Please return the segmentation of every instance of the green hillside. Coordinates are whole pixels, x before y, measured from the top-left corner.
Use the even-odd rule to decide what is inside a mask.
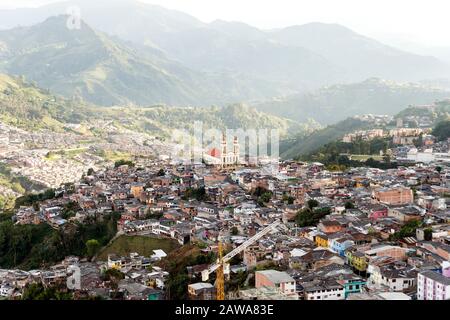
[[[281,145],[280,153],[282,157],[288,159],[295,158],[313,151],[330,142],[343,137],[345,134],[362,129],[370,128],[370,125],[366,122],[353,118],[349,118],[339,122],[337,124],[328,126],[324,129],[318,130],[303,138],[289,140],[285,140]]]
[[[20,78],[0,74],[0,122],[15,126],[27,130],[35,130],[46,129],[58,132],[69,130],[66,125],[70,123],[82,124],[85,130],[76,133],[81,134],[94,134],[102,138],[102,131],[96,127],[96,120],[109,120],[118,130],[123,129],[154,134],[169,136],[173,129],[192,129],[196,120],[203,123],[205,128],[216,128],[220,130],[241,128],[245,129],[254,128],[278,129],[283,137],[289,137],[310,132],[319,127],[317,123],[311,122],[303,124],[257,111],[256,109],[242,104],[237,104],[224,107],[174,107],[164,106],[144,107],[132,106],[107,108],[85,103],[76,99],[66,99],[51,94],[48,90],[44,90]]]
[[[78,97],[99,105],[139,104],[144,105],[163,103],[171,105],[183,105],[209,103],[218,92],[215,88],[215,84],[201,75],[165,58],[163,53],[155,49],[139,50],[123,41],[93,30],[83,22],[80,29],[70,29],[66,27],[67,16],[59,16],[50,18],[35,26],[18,28],[0,32],[0,71],[16,75],[25,75],[27,79],[34,81],[40,86],[67,97]]]

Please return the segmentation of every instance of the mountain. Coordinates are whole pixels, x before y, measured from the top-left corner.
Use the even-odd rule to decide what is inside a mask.
[[[432,103],[436,100],[444,99],[450,97],[450,91],[442,89],[424,85],[412,83],[400,83],[391,81],[387,81],[375,78],[372,78],[365,81],[356,83],[327,86],[309,93],[294,95],[284,98],[273,99],[270,101],[263,102],[255,105],[258,110],[302,122],[306,121],[311,118],[322,124],[331,124],[351,116],[370,113],[375,114],[384,114],[393,115],[411,104],[428,104]]]
[[[0,71],[16,75],[24,75],[28,80],[36,81],[39,86],[49,89],[53,92],[69,97],[76,96],[99,105],[130,104],[150,105],[154,104],[185,105],[201,105],[229,103],[257,96],[264,97],[255,92],[256,85],[252,84],[252,88],[248,88],[245,83],[245,78],[241,79],[217,75],[209,75],[193,71],[169,59],[160,51],[154,48],[144,49],[132,46],[119,39],[110,37],[94,30],[83,22],[80,29],[70,29],[66,27],[67,16],[56,16],[31,27],[23,27],[0,32]],[[277,92],[261,84],[261,91],[267,90],[268,94]]]
[[[310,23],[305,25],[289,27],[275,32],[271,35],[282,44],[290,46],[297,46],[308,49],[319,54],[337,66],[345,70],[345,79],[352,81],[359,81],[364,78],[377,77],[395,80],[410,81],[416,81],[428,78],[436,78],[450,74],[449,66],[437,59],[430,56],[422,56],[402,51],[356,33],[346,27],[336,24]]]
[[[23,129],[33,131],[45,129],[56,132],[63,132],[74,124],[80,125],[86,129],[84,133],[91,131],[102,134],[96,126],[98,120],[113,123],[117,130],[129,130],[161,135],[170,137],[172,129],[193,129],[195,120],[204,123],[205,129],[213,128],[221,130],[230,129],[278,129],[282,137],[289,137],[310,132],[318,127],[313,123],[303,124],[261,112],[244,104],[235,104],[224,107],[174,107],[164,106],[138,107],[132,106],[107,108],[57,96],[19,77],[12,77],[5,74],[0,74],[0,122]]]
[[[7,28],[19,25],[31,25],[57,14],[65,14],[68,8],[75,6],[80,7],[83,20],[94,29],[127,41],[140,48],[141,52],[157,50],[170,60],[174,60],[186,68],[201,74],[200,79],[209,79],[206,91],[211,93],[215,98],[208,97],[208,103],[261,100],[277,96],[283,96],[310,91],[330,84],[357,82],[373,77],[405,81],[416,81],[426,79],[445,78],[450,75],[449,67],[436,58],[412,54],[399,50],[358,34],[340,25],[314,23],[277,30],[264,31],[241,22],[230,22],[218,20],[208,24],[184,13],[132,0],[95,1],[81,0],[74,0],[49,5],[33,9],[0,10],[0,24]],[[196,88],[200,89],[206,84],[199,82]],[[184,94],[189,92],[188,88],[183,88]],[[194,97],[188,101],[196,101],[198,97]],[[198,96],[203,95],[195,90]]]
[[[201,101],[205,97],[195,89],[196,76],[187,70],[170,63],[159,56],[153,55],[142,56],[132,49],[92,29],[87,25],[83,23],[80,29],[71,30],[66,27],[67,16],[51,17],[44,22],[32,27],[18,28],[6,31],[0,32],[0,38],[1,48],[0,55],[3,61],[0,66],[3,72],[18,75],[25,75],[26,78],[37,82],[41,87],[48,88],[56,93],[68,96],[78,96],[95,103],[104,105],[134,103],[146,104],[163,102],[168,103],[182,103],[187,104]]]
[[[184,13],[131,0],[95,1],[78,0],[53,4],[34,9],[21,9],[0,11],[0,20],[5,27],[13,27],[19,25],[31,25],[56,14],[65,14],[68,8],[75,6],[80,8],[83,20],[94,29],[125,40],[137,45],[160,50],[170,59],[177,61],[192,70],[209,73],[210,78],[222,89],[215,93],[219,96],[228,91],[236,101],[268,98],[274,95],[283,95],[315,88],[321,85],[333,83],[338,80],[335,68],[326,59],[304,48],[285,46],[270,39],[266,33],[242,23],[219,21],[208,24],[202,22]],[[213,103],[223,102],[224,99],[216,99]],[[224,102],[231,102],[231,98]]]
[[[362,129],[369,129],[370,125],[366,122],[359,119],[348,118],[337,123],[316,131],[305,137],[301,137],[296,139],[286,140],[280,145],[280,154],[282,158],[291,159],[307,154],[318,149],[322,146],[339,138],[342,138],[345,134]]]

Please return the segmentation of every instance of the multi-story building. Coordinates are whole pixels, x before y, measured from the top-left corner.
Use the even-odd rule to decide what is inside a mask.
[[[386,188],[382,188],[378,189],[373,192],[373,198],[382,203],[393,205],[401,205],[413,203],[414,199],[412,189],[402,186],[396,186],[398,187]]]
[[[441,273],[434,271],[426,271],[418,273],[417,282],[417,300],[450,300],[450,265]]]

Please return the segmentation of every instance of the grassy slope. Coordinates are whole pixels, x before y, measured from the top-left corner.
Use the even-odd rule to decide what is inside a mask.
[[[154,254],[153,250],[161,249],[167,253],[169,253],[179,247],[179,244],[175,241],[171,239],[161,239],[153,237],[145,236],[120,236],[109,245],[102,250],[97,259],[103,261],[107,260],[108,254],[117,254],[122,256],[126,256],[132,252],[136,252],[144,256],[150,256]]]

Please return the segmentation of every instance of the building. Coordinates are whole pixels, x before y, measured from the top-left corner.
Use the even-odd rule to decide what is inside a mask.
[[[419,272],[417,280],[417,300],[450,300],[450,266],[447,265],[447,268],[443,270],[442,274],[438,272],[433,271],[429,271]]]
[[[345,300],[345,289],[343,285],[339,283],[335,280],[330,278],[330,279],[315,280],[308,282],[301,283],[301,286],[303,289],[304,300]]]
[[[188,287],[188,291],[189,299],[192,300],[215,300],[216,294],[216,290],[215,288],[212,284],[208,283],[201,282],[197,283],[191,284]]]
[[[239,138],[235,136],[233,139],[233,143],[232,148],[233,149],[229,150],[228,145],[225,134],[224,134],[220,145],[220,149],[214,148],[211,150],[204,156],[205,162],[222,167],[223,168],[232,167],[238,165],[240,162],[240,147],[238,139]]]
[[[274,270],[266,270],[262,271],[255,271],[255,288],[266,287],[271,287],[278,288],[282,293],[289,294],[295,294],[296,288],[295,280],[285,272],[282,272]]]
[[[414,220],[420,220],[422,219],[422,215],[425,211],[415,206],[401,206],[399,207],[393,207],[389,208],[388,212],[388,216],[396,219],[397,220],[405,223]]]
[[[398,187],[386,188],[382,188],[378,189],[373,192],[373,198],[382,203],[393,205],[400,205],[411,204],[414,200],[413,193],[411,189],[403,186],[396,186]]]

